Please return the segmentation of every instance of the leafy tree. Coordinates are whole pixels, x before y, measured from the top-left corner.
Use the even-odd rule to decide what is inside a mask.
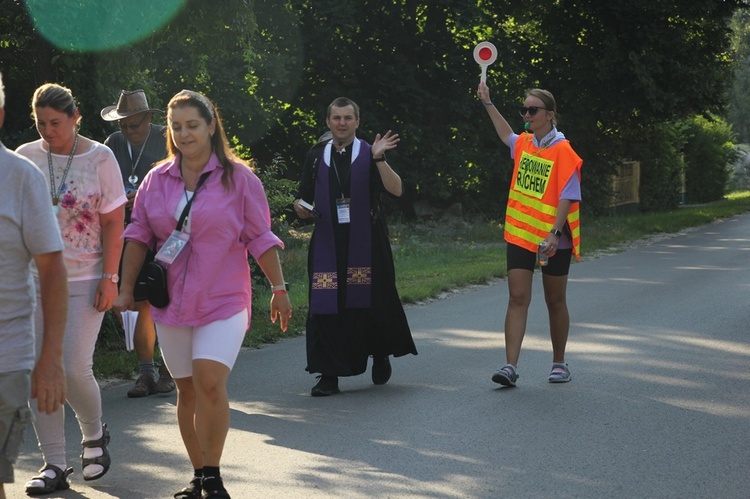
[[[640,163],[640,189],[639,194],[640,200],[639,207],[640,211],[657,211],[675,208],[680,201],[681,178],[684,168],[681,152],[685,141],[685,126],[682,121],[662,124],[659,134],[649,133],[635,133],[628,138],[627,156],[636,160]]]
[[[100,109],[116,100],[121,88],[145,88],[151,104],[163,107],[171,96],[184,87],[205,92],[221,109],[231,139],[247,148],[261,165],[270,164],[278,154],[288,167],[286,176],[294,181],[299,175],[305,151],[325,129],[325,107],[342,94],[357,100],[362,109],[360,136],[368,140],[392,128],[403,140],[390,157],[410,189],[400,208],[406,213],[416,198],[442,204],[461,201],[470,209],[494,218],[502,213],[512,164],[474,94],[480,73],[471,51],[478,41],[491,40],[499,49],[498,61],[490,67],[488,79],[496,105],[518,130],[522,123],[515,111],[527,88],[542,87],[551,90],[558,100],[561,127],[584,160],[584,212],[606,212],[609,199],[609,177],[618,161],[638,151],[629,145],[649,134],[657,141],[662,128],[681,118],[709,112],[722,113],[732,68],[729,47],[729,18],[745,1],[733,0],[658,2],[643,0],[539,0],[532,9],[522,3],[505,0],[479,0],[464,3],[445,0],[241,0],[230,2],[190,0],[168,25],[121,49],[91,53],[69,52],[52,46],[37,34],[32,21],[20,0],[0,0],[0,70],[5,74],[9,92],[9,118],[1,138],[11,147],[36,136],[27,114],[32,89],[48,80],[68,85],[80,101],[84,119],[82,132],[101,141],[113,128],[98,118]]]
[[[54,47],[37,33],[33,20],[19,0],[0,0],[0,7],[4,14],[0,20],[1,33],[9,33],[0,39],[0,67],[10,88],[14,90],[12,105],[27,108],[19,116],[29,116],[28,107],[33,90],[42,83],[53,81],[69,87],[79,102],[83,118],[82,133],[102,141],[114,129],[99,118],[99,110],[116,101],[121,89],[144,88],[153,106],[163,107],[172,95],[184,87],[204,92],[217,103],[226,119],[228,134],[240,133],[246,127],[248,112],[253,106],[258,107],[249,91],[247,59],[256,33],[253,0],[226,2],[189,1],[181,12],[164,28],[153,32],[137,43],[118,49],[96,52],[78,52]],[[31,128],[30,121],[6,122],[7,134],[24,142],[29,136],[18,132]],[[248,135],[243,138],[246,143],[252,138]]]
[[[544,8],[527,9],[524,4],[514,4],[504,25],[520,43],[513,45],[514,53],[520,61],[519,72],[525,73],[527,85],[547,88],[555,94],[562,114],[561,129],[565,131],[584,160],[583,211],[604,212],[610,195],[603,181],[614,171],[613,167],[626,151],[633,151],[629,141],[648,142],[647,135],[660,135],[665,126],[677,119],[709,111],[721,112],[731,70],[728,21],[735,9],[746,2],[711,0],[700,2],[657,2],[638,0],[603,2],[595,0],[543,1]],[[640,197],[647,206],[657,205],[662,201],[648,198],[652,184]],[[673,181],[672,175],[654,175],[653,180]],[[673,189],[666,185],[652,191],[657,194]],[[644,170],[655,167],[645,161],[642,165]]]
[[[733,130],[724,120],[714,117],[710,119],[702,116],[697,116],[687,120],[685,152],[686,174],[686,194],[689,202],[696,203],[714,201],[722,198],[725,193],[732,163],[738,159],[738,153],[733,144],[735,137]]]
[[[732,32],[732,52],[734,56],[734,76],[729,97],[729,104],[727,110],[727,118],[737,135],[740,142],[746,144],[750,143],[750,11],[741,8],[734,15],[731,22]]]
[[[736,146],[737,159],[733,163],[728,185],[730,191],[739,191],[750,190],[750,147],[746,144],[740,144]]]

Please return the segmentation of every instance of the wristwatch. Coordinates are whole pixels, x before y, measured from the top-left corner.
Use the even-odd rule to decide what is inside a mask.
[[[559,238],[563,235],[562,231],[558,230],[559,229],[552,228],[549,232]]]
[[[289,284],[286,282],[283,283],[283,284],[275,286],[272,286],[272,292],[283,291],[289,291]]]
[[[120,279],[118,274],[113,274],[103,273],[101,278],[105,278],[111,281],[116,284],[118,283]]]

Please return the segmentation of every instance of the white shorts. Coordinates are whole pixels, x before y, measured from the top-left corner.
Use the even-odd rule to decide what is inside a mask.
[[[157,336],[162,356],[172,376],[177,379],[191,377],[193,372],[192,361],[198,359],[212,360],[225,365],[231,370],[237,358],[248,327],[249,310],[244,310],[226,319],[218,320],[202,326],[186,326],[174,327],[156,322]]]

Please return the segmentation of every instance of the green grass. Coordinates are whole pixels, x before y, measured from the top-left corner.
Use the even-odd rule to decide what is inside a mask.
[[[444,291],[473,284],[486,283],[490,278],[505,276],[504,247],[501,241],[503,231],[498,223],[484,223],[447,225],[442,224],[398,225],[391,228],[391,236],[397,273],[397,284],[403,303],[413,303],[435,296]]]
[[[587,253],[620,245],[650,235],[660,233],[674,233],[686,228],[698,226],[750,210],[750,191],[730,194],[723,200],[701,205],[688,206],[665,212],[638,214],[614,217],[601,217],[588,220],[582,217],[582,253],[584,257]]]
[[[404,303],[414,303],[436,296],[445,291],[468,285],[486,283],[495,278],[505,276],[505,246],[502,240],[502,228],[499,222],[476,221],[471,223],[461,221],[442,221],[390,225],[399,293]],[[614,248],[653,234],[677,232],[687,228],[701,225],[750,210],[750,191],[729,195],[723,200],[703,205],[685,207],[666,212],[639,214],[611,217],[582,218],[582,247],[583,259],[592,252]],[[304,334],[307,305],[307,249],[310,231],[290,231],[284,238],[286,248],[281,255],[286,280],[290,283],[290,291],[294,312],[287,336]],[[112,315],[108,313],[105,319],[95,353],[94,368],[97,377],[129,377],[139,368],[135,355],[124,351],[124,341]],[[245,339],[244,346],[259,347],[274,342],[283,337],[277,324],[271,324],[268,318],[268,303],[271,294],[268,288],[256,286],[252,325]]]

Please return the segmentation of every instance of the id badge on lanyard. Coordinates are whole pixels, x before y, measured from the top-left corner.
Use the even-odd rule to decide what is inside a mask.
[[[155,259],[166,264],[171,264],[177,257],[185,247],[189,239],[189,234],[182,231],[174,230],[165,243],[160,249],[155,256]]]
[[[342,224],[346,224],[350,223],[350,198],[337,198],[336,201],[337,213],[338,223]]]
[[[192,196],[187,202],[178,221],[177,227],[171,234],[165,243],[155,255],[155,259],[166,264],[171,264],[183,250],[189,240],[189,233],[190,219],[189,214],[191,206],[194,201],[198,191],[210,174],[210,172],[206,172],[201,175]]]

